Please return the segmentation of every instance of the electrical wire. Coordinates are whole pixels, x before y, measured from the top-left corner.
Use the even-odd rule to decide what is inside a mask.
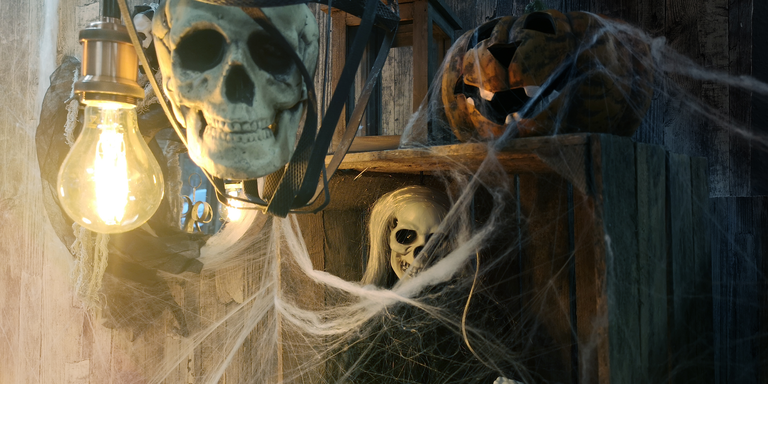
[[[461,330],[464,341],[472,354],[484,365],[490,369],[495,369],[481,358],[473,348],[470,343],[467,335],[466,322],[469,309],[473,294],[477,284],[480,266],[479,250],[476,250],[475,254],[476,258],[475,267],[475,273],[468,297],[463,312],[461,322]]]
[[[186,146],[186,137],[177,121],[172,113],[156,80],[150,69],[149,64],[139,39],[125,0],[117,0],[119,8],[130,38],[142,65],[144,65],[146,74],[151,85],[163,110],[181,141]]]

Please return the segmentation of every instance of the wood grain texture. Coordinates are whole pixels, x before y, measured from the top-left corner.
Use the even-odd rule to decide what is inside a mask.
[[[753,34],[752,17],[754,0],[727,0],[728,14],[728,68],[718,68],[727,71],[732,75],[753,75],[752,61],[753,55]],[[728,176],[729,181],[727,193],[714,196],[748,196],[752,195],[751,174],[753,146],[751,140],[731,131],[729,144]],[[731,88],[728,103],[730,120],[736,125],[750,125],[752,117],[752,95],[750,91],[736,88]],[[726,0],[719,0],[725,4]]]
[[[413,97],[412,107],[415,112],[426,97],[429,86],[429,40],[431,37],[431,23],[429,19],[429,9],[428,0],[418,0],[414,2],[413,17],[414,21],[413,34],[413,59],[421,59],[413,63]]]
[[[695,344],[695,358],[699,360],[698,383],[714,383],[714,353],[712,279],[712,254],[710,230],[712,227],[709,200],[708,166],[706,158],[695,158],[690,158],[691,168],[691,205],[693,242],[692,249],[694,256],[693,284],[694,298],[692,304],[699,318],[691,324],[696,335]]]
[[[340,166],[340,169],[351,169],[362,171],[397,173],[415,173],[458,168],[470,172],[476,171],[488,153],[487,145],[481,143],[436,146],[426,149],[406,149],[348,154]],[[559,156],[565,154],[564,147],[582,147],[587,141],[587,135],[581,134],[528,138],[513,140],[499,148],[496,157],[509,172],[554,172],[556,167],[550,166],[553,155]],[[574,176],[579,170],[573,170]],[[566,176],[570,173],[560,173]]]
[[[666,204],[665,200],[666,182],[666,167],[665,154],[661,146],[636,143],[638,230],[638,278],[640,317],[640,337],[639,378],[641,382],[662,383],[668,380],[668,370],[667,275],[667,252],[665,222]]]
[[[671,365],[671,380],[675,383],[697,382],[705,378],[699,373],[698,364],[705,360],[696,358],[696,341],[701,335],[696,334],[695,322],[704,319],[693,306],[699,293],[695,292],[694,278],[695,258],[693,247],[693,228],[691,194],[691,170],[690,159],[684,155],[669,153],[667,159],[667,188],[668,220],[667,224],[668,242],[668,289],[670,305]]]
[[[595,201],[593,197],[574,189],[574,253],[576,285],[576,305],[577,337],[579,344],[578,358],[580,383],[599,383],[598,366],[599,352],[598,354],[599,335],[598,331],[602,324],[600,318],[597,314],[598,297],[603,289],[598,285],[602,280],[602,275],[598,274],[597,259],[597,251],[604,250],[603,240],[598,234],[597,225]]]
[[[610,383],[626,383],[637,382],[641,379],[636,359],[640,358],[640,334],[638,310],[638,242],[637,238],[638,222],[635,158],[634,145],[629,139],[604,135],[600,136],[602,155],[603,221],[606,238],[605,253],[607,310],[610,369]]]
[[[571,370],[572,361],[571,344],[572,335],[576,330],[571,327],[568,266],[570,257],[568,238],[569,222],[568,218],[567,181],[556,175],[520,174],[520,206],[522,213],[524,242],[522,255],[525,283],[527,287],[523,302],[526,313],[534,317],[527,331],[542,336],[536,339],[537,346],[529,348],[532,354],[539,354],[541,360],[534,372],[545,382],[569,383],[573,381]],[[548,351],[550,355],[544,356],[540,354]]]
[[[40,188],[32,138],[39,113],[39,96],[55,63],[66,54],[79,55],[78,31],[99,12],[96,0],[58,0],[58,8],[46,11],[54,2],[36,0],[28,2],[0,2],[0,52],[6,60],[0,67],[8,91],[0,120],[3,171],[0,186],[0,212],[3,222],[0,233],[7,240],[0,248],[2,280],[0,284],[0,326],[5,333],[0,342],[0,382],[49,382],[82,381],[85,368],[89,370],[88,382],[134,382],[143,380],[137,363],[174,355],[170,347],[160,354],[156,347],[171,343],[161,331],[132,343],[123,336],[92,322],[73,303],[68,273],[72,262],[68,252],[50,228],[37,194]],[[654,36],[665,35],[680,52],[715,69],[747,74],[751,63],[750,0],[644,0],[640,3],[626,0],[546,0],[547,7],[611,13],[646,28]],[[712,244],[721,303],[717,303],[721,378],[732,381],[749,380],[757,369],[753,342],[746,334],[754,324],[765,326],[765,307],[757,312],[747,304],[755,293],[741,287],[762,280],[756,270],[765,236],[757,227],[764,226],[765,200],[746,205],[737,200],[720,199],[713,221]],[[687,121],[677,108],[655,100],[638,137],[669,149],[708,157],[712,196],[747,195],[745,176],[760,174],[749,171],[750,148],[727,132],[727,143],[722,131]],[[445,0],[469,30],[488,19],[510,13],[521,14],[528,0]],[[703,83],[700,88],[683,85],[728,112],[734,118],[749,122],[751,114],[744,107],[749,95]],[[270,366],[247,338],[240,360],[252,369]],[[174,382],[184,382],[202,369],[202,357],[192,355],[186,364],[180,364]],[[535,157],[528,160],[509,158],[519,172],[551,172],[551,168]],[[184,307],[196,311],[209,300],[200,297],[200,287],[184,287]],[[366,162],[380,163],[369,155],[348,159],[360,171],[369,168],[357,182],[375,178]],[[578,300],[578,323],[589,322],[581,315],[591,307],[600,308],[599,296],[595,302]],[[463,164],[477,164],[477,156],[458,153],[446,155]],[[386,188],[369,181],[361,203]],[[343,59],[346,46],[337,39],[331,46],[336,60]],[[576,225],[590,223],[589,204],[583,213],[575,211]],[[52,34],[56,40],[52,56],[45,56],[43,42]],[[420,165],[415,162],[402,168],[417,183]],[[397,168],[397,157],[381,156],[390,167],[381,166],[381,171]],[[582,275],[577,264],[577,281],[599,279],[598,273]],[[579,260],[594,260],[599,269],[601,251],[597,247],[594,258],[580,254]],[[579,327],[580,338],[599,334]],[[397,106],[404,114],[414,108],[412,103]],[[228,371],[225,380],[238,381],[236,373]],[[702,255],[693,257],[694,268],[700,268]],[[704,198],[692,196],[692,209]],[[576,193],[575,208],[585,200]],[[602,361],[599,373],[605,373],[608,364]],[[404,184],[400,177],[385,184]],[[46,18],[53,11],[55,23]],[[342,62],[333,60],[333,70]],[[694,241],[699,230],[693,227]],[[186,317],[194,323],[194,313]],[[131,6],[144,1],[131,0]],[[576,231],[576,246],[581,239]]]
[[[411,115],[414,111],[413,104],[413,47],[409,46],[392,48],[382,71],[382,105],[381,134],[393,136],[401,135]],[[353,143],[353,148],[359,145],[357,138]]]
[[[766,340],[760,333],[765,327],[764,297],[767,283],[764,275],[765,245],[765,210],[768,206],[768,197],[732,197],[728,198],[716,198],[711,200],[712,212],[716,221],[727,220],[728,225],[712,231],[715,344],[715,374],[717,383],[756,383],[765,378],[765,346],[760,346]]]

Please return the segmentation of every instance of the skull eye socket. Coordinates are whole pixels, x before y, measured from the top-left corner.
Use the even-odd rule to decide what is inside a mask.
[[[203,72],[211,69],[216,66],[222,61],[227,44],[225,37],[216,30],[208,29],[193,32],[183,37],[176,48],[175,53],[178,57],[182,68],[199,72]]]
[[[398,243],[404,245],[408,245],[412,243],[417,239],[418,235],[416,231],[407,229],[400,229],[395,234],[395,238]]]
[[[272,75],[281,75],[289,72],[293,63],[291,57],[286,53],[280,50],[279,45],[268,36],[259,33],[255,33],[249,37],[248,46],[252,59],[257,66]]]

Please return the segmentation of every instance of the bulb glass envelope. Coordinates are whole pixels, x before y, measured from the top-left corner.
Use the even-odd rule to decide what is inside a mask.
[[[83,69],[81,79],[76,82],[74,89],[86,105],[82,131],[60,168],[57,191],[63,208],[75,222],[93,231],[101,233],[115,233],[128,231],[141,225],[153,215],[161,203],[164,191],[162,171],[139,131],[135,107],[136,101],[144,96],[143,90],[136,82],[138,71],[138,59],[125,29],[116,18],[106,18],[91,24],[79,34],[83,47]]]
[[[80,225],[98,233],[114,233],[127,231],[136,228],[148,220],[158,208],[163,196],[164,187],[161,169],[138,130],[135,109],[128,104],[103,103],[91,103],[86,107],[83,130],[63,163],[58,176],[58,191],[61,204],[69,216]]]

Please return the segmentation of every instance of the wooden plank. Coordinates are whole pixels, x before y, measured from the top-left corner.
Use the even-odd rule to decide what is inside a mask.
[[[764,324],[760,322],[761,314],[761,297],[766,289],[765,276],[759,271],[762,264],[755,260],[760,260],[765,243],[764,228],[759,224],[768,201],[765,197],[753,198],[712,198],[712,207],[716,226],[720,227],[712,232],[713,260],[713,282],[715,318],[715,355],[716,381],[722,383],[757,383],[760,378],[760,332]]]
[[[47,383],[60,383],[65,381],[65,364],[78,362],[82,360],[82,352],[81,341],[83,328],[84,310],[72,306],[73,288],[68,276],[72,260],[65,247],[59,242],[58,248],[53,242],[49,241],[43,266],[43,279],[42,328],[45,329],[42,335],[41,346],[42,367],[41,376],[41,381]],[[51,229],[46,235],[52,240],[58,239]]]
[[[759,301],[760,306],[759,321],[760,325],[759,330],[760,337],[758,342],[759,348],[758,356],[759,362],[759,373],[758,382],[762,384],[768,384],[768,280],[766,276],[768,272],[768,228],[768,197],[763,196],[753,198],[755,201],[755,214],[757,237],[760,242],[756,259],[758,266],[758,275],[763,277],[758,279]]]
[[[412,173],[429,172],[455,168],[465,169],[475,172],[487,155],[487,146],[482,143],[472,143],[438,146],[415,149],[403,149],[374,152],[364,152],[346,155],[339,169],[352,169],[360,171],[395,173]],[[537,153],[544,155],[561,152],[562,147],[584,145],[587,141],[587,135],[580,134],[527,138],[511,140],[499,149],[496,158],[509,172],[552,172],[553,170]],[[325,161],[330,164],[330,157]]]
[[[412,4],[414,5],[413,18],[414,23],[413,32],[413,59],[429,59],[429,42],[431,38],[431,22],[429,18],[429,9],[428,0],[417,0]],[[430,77],[429,61],[414,61],[413,66],[413,111],[416,112],[427,95]]]
[[[603,218],[606,240],[606,285],[610,372],[610,383],[627,383],[638,382],[640,378],[636,360],[640,355],[640,344],[637,254],[637,203],[635,157],[634,146],[630,139],[601,135],[603,203]]]
[[[669,369],[668,363],[667,312],[667,269],[665,217],[666,209],[665,197],[666,185],[666,171],[665,152],[660,146],[636,143],[638,231],[638,276],[640,319],[640,356],[639,361],[641,382],[662,383],[668,381]]]
[[[341,11],[332,10],[331,59],[332,63],[331,70],[332,81],[334,90],[339,85],[339,81],[344,67],[347,50],[347,31],[345,23],[347,14]],[[346,129],[346,107],[344,107],[341,112],[339,119],[333,138],[333,143],[339,144]],[[327,103],[330,103],[330,98],[327,98]]]
[[[716,1],[723,9],[727,9],[727,14],[723,19],[715,35],[723,34],[727,52],[719,56],[722,66],[717,68],[734,76],[744,75],[751,76],[753,71],[752,65],[753,57],[753,26],[752,21],[754,0],[708,0],[712,2]],[[721,196],[750,196],[752,189],[751,183],[752,175],[752,141],[732,131],[729,137],[727,128],[724,132],[728,160],[720,166],[727,176],[727,188]],[[746,89],[732,88],[728,98],[718,101],[717,106],[729,106],[730,121],[738,125],[750,125],[752,117],[752,92]],[[710,31],[705,40],[709,40],[713,36]]]
[[[413,111],[412,107],[413,99],[412,95],[413,53],[412,47],[401,47],[391,49],[382,71],[381,87],[382,97],[382,106],[381,133],[389,137],[393,145],[379,149],[394,149],[399,145],[400,137]],[[359,138],[372,139],[388,139],[384,137],[359,137],[353,143],[350,151],[368,151],[378,149],[375,147],[368,147]]]
[[[440,21],[444,23],[443,29],[451,33],[456,30],[460,30],[462,27],[462,23],[460,19],[446,3],[441,0],[429,0],[430,7],[435,10],[435,15],[440,16]]]
[[[524,224],[522,236],[527,239],[523,246],[523,265],[526,290],[524,294],[523,308],[532,321],[525,325],[526,331],[532,332],[536,346],[528,346],[524,349],[539,360],[534,366],[533,374],[545,382],[569,383],[573,381],[571,370],[572,357],[571,346],[573,330],[571,326],[568,264],[570,256],[568,240],[569,222],[568,218],[567,181],[555,175],[520,174],[520,205]]]
[[[20,303],[20,276],[9,262],[2,265],[3,279],[3,289],[0,290],[0,326],[3,330],[3,336],[0,340],[0,364],[4,365],[0,369],[0,382],[5,383],[19,383],[16,375],[19,350],[19,335],[18,331],[20,315],[19,307]]]
[[[166,362],[170,362],[180,360],[180,363],[171,369],[167,376],[163,377],[162,383],[169,384],[179,384],[186,383],[186,369],[188,362],[182,360],[184,347],[184,344],[181,337],[177,336],[173,337],[176,324],[172,314],[165,314],[163,318],[163,326],[166,339],[163,345],[163,361],[159,363],[164,369],[166,366]],[[178,281],[169,281],[168,284],[173,298],[182,310],[185,310],[183,282]]]
[[[715,383],[727,383],[728,346],[727,327],[727,304],[728,276],[730,267],[729,262],[728,249],[729,227],[727,222],[728,208],[728,200],[723,198],[714,198],[709,201],[713,227],[711,231],[712,269],[713,314]]]
[[[726,379],[728,383],[756,383],[758,378],[758,340],[755,336],[759,330],[759,274],[754,259],[757,255],[757,248],[762,239],[756,238],[757,230],[754,214],[754,200],[750,198],[730,198],[728,208],[729,238],[730,274],[728,285],[727,299],[729,310],[727,315],[729,319],[727,332],[728,340],[728,358]]]
[[[692,274],[695,294],[692,307],[697,311],[700,319],[691,323],[695,334],[697,335],[695,347],[695,357],[698,361],[700,382],[714,383],[714,351],[713,328],[712,273],[712,257],[711,238],[709,233],[711,221],[709,211],[708,165],[706,158],[690,158],[691,166],[691,202],[693,245],[693,255],[694,268]]]
[[[413,43],[413,23],[403,23],[402,21],[398,27],[398,30],[393,41],[392,48],[405,47],[412,47]]]
[[[288,372],[290,378],[285,382],[302,383],[322,383],[325,379],[325,365],[318,353],[323,351],[324,342],[322,338],[316,338],[298,330],[293,329],[285,334],[283,350],[283,356],[285,363],[284,370]],[[301,230],[313,268],[319,270],[324,269],[325,258],[324,241],[324,214],[303,215],[297,215],[296,219]],[[290,290],[290,297],[294,305],[307,310],[322,310],[325,306],[325,288],[296,273],[296,268],[291,268],[293,275],[285,290]]]
[[[362,249],[362,234],[364,230],[361,216],[359,211],[331,210],[323,213],[324,241],[325,271],[347,280],[360,280],[363,274]]]
[[[89,383],[110,383],[111,357],[111,351],[113,331],[104,327],[96,320],[91,318],[84,321],[84,326],[87,325],[92,337],[92,341],[87,358],[84,354],[83,357],[90,360],[90,374]]]
[[[761,150],[756,150],[760,147],[753,147],[751,158],[751,196],[768,196],[768,158],[768,152]],[[752,53],[752,77],[762,82],[768,82],[768,46],[763,43],[754,44],[750,42]],[[768,40],[768,26],[764,25],[764,20],[768,13],[768,2],[753,2],[753,9],[751,18],[752,24],[752,41],[762,41]],[[764,134],[768,128],[764,121],[768,116],[768,101],[755,96],[752,100],[752,112],[749,126],[753,132]]]
[[[693,308],[696,296],[693,272],[695,267],[693,247],[693,227],[691,203],[691,178],[690,157],[669,152],[667,159],[667,196],[668,214],[667,231],[668,239],[669,305],[670,311],[671,379],[672,383],[684,383],[697,382],[704,379],[698,367],[699,359],[695,358],[697,336],[693,323],[702,319],[711,319],[711,317],[703,317]]]
[[[611,383],[610,349],[608,311],[607,278],[607,260],[606,227],[604,220],[603,153],[601,135],[591,135],[589,138],[587,164],[586,170],[592,174],[588,178],[588,192],[593,198],[595,202],[594,209],[594,236],[596,243],[594,249],[595,287],[596,293],[595,297],[596,311],[593,321],[595,329],[594,333],[597,356],[597,383]],[[593,275],[588,274],[588,278]]]
[[[595,225],[597,224],[594,198],[574,188],[573,194],[574,198],[574,252],[576,287],[576,306],[577,336],[579,344],[578,360],[579,364],[579,383],[599,383],[598,368],[598,330],[600,326],[599,320],[595,319],[597,315],[597,302],[600,289],[598,285],[600,278],[597,273],[596,262],[596,251],[603,249],[603,238],[596,235]]]

